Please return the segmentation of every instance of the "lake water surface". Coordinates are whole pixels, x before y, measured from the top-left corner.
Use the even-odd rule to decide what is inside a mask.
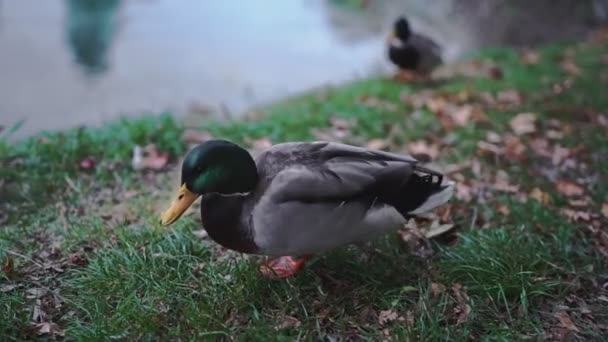
[[[219,1],[181,0],[0,0],[0,125],[9,126],[21,120],[26,120],[16,136],[27,136],[43,129],[52,130],[81,125],[96,125],[122,115],[135,116],[169,110],[181,116],[205,108],[215,113],[220,108],[237,116],[249,107],[325,85],[339,83],[392,70],[384,57],[384,39],[394,18],[401,13],[407,13],[414,27],[438,40],[444,46],[445,58],[453,60],[482,45],[520,43],[541,41],[546,38],[539,29],[518,32],[516,21],[491,19],[494,13],[484,14],[482,6],[475,6],[473,10],[457,9],[451,1],[433,2],[418,0],[368,2],[368,9],[361,10],[335,5],[336,1],[312,0],[225,0]],[[581,33],[585,23],[572,21],[572,30],[563,28],[547,37]],[[488,19],[497,26],[479,29]]]

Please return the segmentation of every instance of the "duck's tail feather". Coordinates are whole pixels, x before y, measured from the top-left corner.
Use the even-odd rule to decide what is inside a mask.
[[[432,194],[419,206],[413,210],[408,213],[411,215],[419,215],[430,211],[448,202],[453,195],[455,182],[447,180],[443,180],[440,187]]]
[[[425,176],[417,176],[417,181],[428,184],[427,191],[430,191],[430,194],[426,200],[407,213],[410,215],[419,215],[430,211],[448,202],[453,195],[455,183],[444,178],[443,174],[433,170],[417,165],[415,171],[424,175]]]

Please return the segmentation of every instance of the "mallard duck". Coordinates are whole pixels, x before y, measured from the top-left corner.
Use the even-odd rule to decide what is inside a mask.
[[[394,24],[393,30],[388,39],[388,59],[401,70],[401,77],[405,79],[415,78],[415,73],[424,75],[429,73],[436,67],[442,63],[441,52],[441,48],[433,41],[429,38],[412,32],[409,23],[405,17],[399,17]]]
[[[453,183],[444,179],[442,174],[422,167],[414,157],[372,150],[333,142],[294,142],[275,145],[258,155],[256,160],[242,147],[226,140],[209,140],[190,150],[182,162],[181,185],[170,207],[162,214],[161,224],[165,226],[174,223],[197,198],[201,196],[201,214],[203,225],[210,238],[227,248],[244,253],[270,256],[260,267],[266,275],[285,277],[295,274],[311,256],[347,244],[363,242],[399,228],[411,217],[431,210],[447,202],[453,194]]]

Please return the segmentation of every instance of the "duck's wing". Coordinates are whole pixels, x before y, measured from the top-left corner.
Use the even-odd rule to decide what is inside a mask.
[[[383,186],[399,185],[407,181],[417,163],[416,159],[391,154],[381,153],[334,144],[328,144],[319,154],[312,156],[309,163],[290,166],[278,173],[270,185],[268,195],[278,202],[293,201],[309,202],[320,201],[338,201],[351,199],[366,192],[371,192]]]
[[[278,200],[282,199],[329,198],[348,197],[367,189],[373,185],[393,181],[405,181],[418,161],[411,156],[371,150],[346,144],[323,142],[313,142],[311,143],[291,143],[277,145],[258,158],[257,162],[259,171],[267,184],[266,194]]]
[[[413,47],[420,52],[420,68],[428,71],[434,68],[442,63],[442,49],[436,42],[429,38],[425,36],[418,34],[413,34],[408,41],[408,45]]]
[[[295,156],[283,162],[288,164],[276,174],[257,203],[252,219],[256,232],[256,243],[267,253],[280,255],[284,253],[309,253],[323,250],[343,244],[361,240],[396,228],[405,221],[405,214],[419,207],[432,195],[418,179],[417,173],[423,169],[417,166],[417,160],[411,157],[332,143],[314,143],[279,147],[283,154]],[[306,155],[300,155],[298,151],[307,151]],[[299,160],[295,164],[289,160]]]

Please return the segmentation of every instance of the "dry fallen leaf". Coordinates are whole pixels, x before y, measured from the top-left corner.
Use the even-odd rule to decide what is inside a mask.
[[[532,50],[526,49],[521,52],[520,59],[523,65],[524,64],[529,65],[533,65],[538,64],[540,60],[540,56],[537,52]]]
[[[381,310],[378,316],[378,321],[380,325],[384,325],[395,320],[399,317],[399,314],[393,310],[388,309],[390,310]]]
[[[569,181],[563,180],[559,180],[557,183],[557,190],[564,195],[569,197],[574,196],[580,196],[584,194],[584,190],[582,187],[575,183]]]
[[[132,165],[133,169],[138,170],[161,170],[167,165],[169,157],[168,153],[162,152],[158,152],[154,144],[150,144],[143,148],[138,145],[135,146],[133,152]]]
[[[591,218],[591,214],[587,212],[583,211],[575,210],[568,208],[562,208],[560,211],[562,214],[572,221],[576,222],[577,221],[589,221]]]
[[[258,154],[272,147],[273,145],[271,139],[267,137],[262,137],[264,138],[257,139],[250,142],[250,144],[254,152],[254,154]]]
[[[504,105],[519,106],[523,102],[523,98],[521,94],[516,90],[511,89],[507,89],[507,90],[500,91],[497,95],[496,100],[500,103]]]
[[[433,297],[436,297],[444,293],[446,289],[446,288],[443,284],[439,283],[433,283],[435,282],[431,283],[431,295],[432,293]]]
[[[579,330],[571,319],[566,311],[560,311],[557,315],[557,317],[562,327],[570,331],[579,332]]]
[[[50,322],[45,322],[43,323],[36,324],[36,328],[38,331],[38,335],[63,336],[64,336],[64,331],[60,328],[58,324]]]
[[[80,252],[75,252],[77,253],[73,253],[68,256],[68,264],[74,266],[85,266],[88,264],[88,260],[85,254],[84,254]]]
[[[538,188],[534,188],[530,193],[529,196],[534,199],[541,203],[541,204],[545,206],[549,203],[550,199],[550,197],[548,193],[544,192]]]
[[[365,95],[363,96],[362,96],[358,99],[360,103],[366,106],[380,109],[393,112],[398,110],[398,106],[394,103],[390,101],[384,100],[377,97]]]
[[[452,287],[453,292],[456,300],[458,304],[454,309],[454,313],[458,315],[457,321],[457,325],[461,324],[467,321],[471,312],[471,308],[468,303],[468,297],[466,293],[462,289],[462,285],[458,283],[454,283]]]
[[[536,114],[532,113],[520,113],[513,118],[510,122],[510,125],[515,134],[522,135],[532,133],[536,130],[535,124],[536,118]]]
[[[12,256],[11,255],[7,255],[5,260],[3,269],[5,274],[10,275],[12,275],[14,272],[14,261]]]
[[[469,186],[461,182],[457,182],[456,185],[456,195],[455,193],[456,198],[460,200],[465,202],[469,202],[473,199],[472,188]]]
[[[560,65],[563,71],[571,76],[577,76],[581,73],[580,69],[576,63],[573,58],[570,58],[566,57],[561,61]]]
[[[281,330],[284,329],[294,328],[298,328],[301,324],[300,320],[292,316],[286,315],[281,318],[281,322],[278,326],[277,329]]]
[[[568,200],[568,204],[574,207],[585,207],[589,206],[590,203],[589,198],[584,198],[582,199],[570,199]]]
[[[607,218],[608,218],[608,203],[603,203],[602,206],[601,211],[604,217]]]
[[[388,145],[388,143],[383,139],[372,139],[367,142],[366,148],[374,150],[381,150],[385,149]]]
[[[81,170],[91,170],[95,168],[97,163],[96,164],[96,160],[91,156],[90,156],[83,159],[79,162],[79,166]]]
[[[202,230],[196,230],[192,232],[197,238],[204,239],[208,237],[208,234],[206,230],[204,229],[200,229]]]
[[[436,144],[429,144],[423,140],[420,140],[409,143],[407,147],[410,154],[417,155],[428,155],[432,159],[436,159],[439,154],[439,146]]]
[[[187,129],[183,132],[182,136],[182,140],[186,143],[198,144],[209,140],[213,138],[210,133],[209,133],[205,131],[201,131],[192,129]]]
[[[520,161],[525,157],[524,152],[526,151],[526,147],[517,136],[509,135],[505,138],[504,149],[504,154],[507,159],[513,161]]]
[[[510,210],[509,207],[503,204],[498,206],[497,211],[503,215],[504,216],[508,216],[510,214]]]

